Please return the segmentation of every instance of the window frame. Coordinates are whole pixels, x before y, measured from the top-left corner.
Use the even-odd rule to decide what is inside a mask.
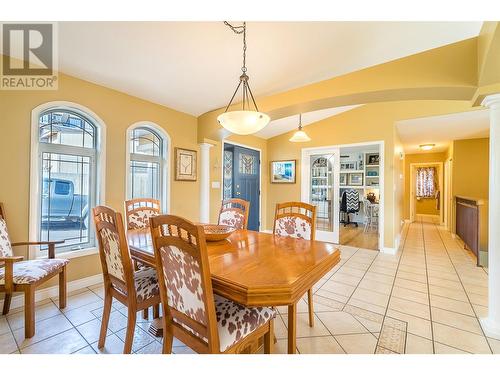
[[[89,193],[95,196],[89,198],[90,205],[89,210],[89,235],[91,239],[89,246],[78,249],[72,249],[68,246],[58,248],[57,257],[70,258],[97,253],[97,248],[90,209],[93,204],[98,205],[105,203],[105,142],[106,128],[105,124],[92,110],[76,103],[63,101],[45,103],[32,110],[31,129],[30,172],[30,185],[29,210],[30,214],[29,223],[29,241],[38,241],[40,237],[41,211],[41,195],[42,191],[41,180],[42,173],[41,168],[42,162],[41,158],[44,152],[90,157],[93,168],[90,178],[90,183],[93,187]],[[41,115],[49,111],[64,111],[73,113],[86,119],[95,127],[95,133],[94,148],[89,148],[67,145],[45,143],[39,141],[39,121]],[[37,246],[30,246],[28,253],[30,259],[46,257],[47,251],[41,249]]]
[[[132,199],[132,174],[130,173],[132,161],[136,161],[151,162],[155,163],[160,162],[159,173],[160,171],[159,185],[161,208],[163,213],[170,213],[170,179],[169,168],[171,159],[171,140],[169,134],[159,125],[151,121],[140,121],[130,125],[126,132],[126,171],[125,175],[126,191],[126,199]],[[133,131],[139,129],[144,129],[149,131],[159,137],[160,141],[160,156],[152,156],[132,153],[131,146],[131,139]]]

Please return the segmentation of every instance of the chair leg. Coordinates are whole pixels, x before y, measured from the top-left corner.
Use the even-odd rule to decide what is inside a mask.
[[[25,301],[25,338],[27,339],[33,337],[35,333],[35,288],[30,286],[24,291]]]
[[[12,293],[5,293],[4,299],[3,310],[2,314],[5,315],[6,315],[9,313],[12,296]]]
[[[66,306],[67,300],[67,294],[66,285],[67,287],[66,278],[66,266],[64,266],[59,274],[59,308],[63,310]]]
[[[309,319],[309,323],[310,327],[314,327],[314,313],[313,296],[312,289],[309,289],[307,293],[308,297],[308,303]]]
[[[166,320],[164,317],[163,322],[163,347],[162,354],[170,354],[172,353],[173,339],[173,333],[171,327],[166,325]]]
[[[158,319],[160,316],[160,311],[159,304],[153,306],[153,319]]]
[[[131,308],[130,305],[128,309],[127,325],[127,329],[126,333],[124,349],[123,353],[126,354],[130,354],[132,350],[132,347],[135,329],[136,321],[136,316],[137,312],[135,308]]]
[[[100,332],[98,344],[99,349],[104,347],[105,343],[108,326],[111,311],[112,303],[112,296],[110,291],[106,290],[105,291],[104,306]]]
[[[142,311],[142,315],[143,319],[148,320],[149,318],[149,308],[147,308]]]
[[[272,354],[274,350],[274,319],[269,320],[269,330],[264,336],[264,353],[267,354]]]

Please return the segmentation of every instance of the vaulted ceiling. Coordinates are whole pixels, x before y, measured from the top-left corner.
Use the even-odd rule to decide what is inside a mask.
[[[235,88],[240,74],[242,38],[232,33],[222,22],[61,22],[59,26],[59,65],[62,72],[194,115],[198,115],[226,105]],[[337,76],[420,52],[477,36],[482,22],[248,22],[248,50],[247,63],[251,86],[257,98]]]

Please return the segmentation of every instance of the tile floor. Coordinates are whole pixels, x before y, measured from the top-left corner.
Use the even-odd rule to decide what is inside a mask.
[[[397,255],[381,254],[375,251],[342,246],[342,261],[314,287],[315,327],[308,327],[307,305],[303,299],[298,305],[297,349],[298,353],[367,353],[371,354],[418,353],[500,353],[500,341],[485,336],[478,319],[487,314],[487,271],[475,266],[475,259],[455,240],[435,223],[422,221],[405,227],[402,249]],[[74,353],[83,354],[122,353],[127,311],[118,303],[114,303],[105,349],[99,350],[97,345],[103,302],[103,290],[101,284],[72,293],[68,299],[68,308],[58,310],[56,298],[37,303],[37,333],[32,339],[24,340],[22,309],[13,310],[7,317],[0,317],[0,353]],[[161,342],[147,333],[148,323],[139,316],[133,348],[134,353],[161,353]],[[280,307],[275,326],[277,341],[275,352],[282,353],[286,352],[287,322],[287,309]],[[178,341],[174,341],[174,353],[193,353]]]

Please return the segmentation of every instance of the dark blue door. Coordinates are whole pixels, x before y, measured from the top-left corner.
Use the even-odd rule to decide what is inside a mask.
[[[260,153],[257,151],[237,146],[234,146],[233,157],[233,198],[239,198],[250,202],[250,208],[248,225],[248,229],[258,231],[259,229],[259,216],[260,174]]]

